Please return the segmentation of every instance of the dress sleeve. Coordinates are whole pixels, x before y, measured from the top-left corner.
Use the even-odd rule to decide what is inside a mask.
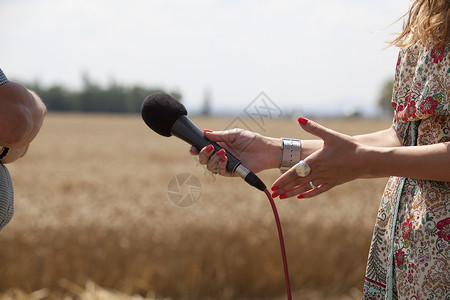
[[[436,48],[431,46],[426,47],[422,45],[418,44],[400,52],[394,80],[394,85],[392,102],[397,120],[404,123],[421,119],[425,119],[434,115],[450,115],[450,105],[449,101],[450,87],[450,45]]]
[[[450,116],[450,45],[440,47],[426,46],[419,43],[409,48],[400,50],[395,73],[392,100],[392,105],[394,109],[394,127],[398,134],[402,139],[405,145],[413,145],[417,135],[416,131],[421,120],[427,119],[438,115],[443,116]]]

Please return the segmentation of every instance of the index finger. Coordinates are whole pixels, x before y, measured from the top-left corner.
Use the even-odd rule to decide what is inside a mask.
[[[302,178],[297,175],[297,174],[295,170],[295,166],[292,167],[292,168],[287,171],[276,180],[275,181],[272,185],[271,190],[273,191],[277,191],[280,193],[282,193],[293,188],[294,187],[301,184],[303,182],[298,182],[299,178]]]

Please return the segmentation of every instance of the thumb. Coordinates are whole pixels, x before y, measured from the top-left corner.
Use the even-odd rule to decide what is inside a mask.
[[[333,131],[317,123],[302,117],[298,117],[298,122],[305,131],[322,139],[324,142],[334,136]]]
[[[204,137],[214,142],[222,142],[226,144],[232,143],[235,139],[235,132],[233,131],[228,130],[224,131],[213,131],[206,129],[203,130]]]

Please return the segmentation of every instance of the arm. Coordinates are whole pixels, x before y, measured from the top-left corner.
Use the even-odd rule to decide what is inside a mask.
[[[355,141],[359,143],[367,146],[382,147],[398,147],[402,146],[402,141],[395,130],[393,125],[387,129],[372,133],[361,135],[354,136]]]
[[[353,137],[355,141],[359,143],[367,146],[384,147],[397,147],[402,145],[402,141],[397,134],[393,126],[392,126],[387,129],[375,132],[362,135],[358,135]],[[316,151],[322,148],[324,144],[323,140],[320,139],[316,140],[302,140],[301,159],[304,159]]]
[[[38,95],[19,84],[10,82],[0,85],[0,145],[11,149],[1,162],[7,163],[12,162],[23,156],[27,151],[30,143],[35,137],[39,131],[42,125],[43,119],[46,113],[46,108]]]
[[[304,160],[311,166],[311,173],[305,177],[299,177],[295,172],[295,168],[291,169],[275,181],[272,188],[280,198],[287,198],[296,195],[300,198],[312,197],[327,191],[337,185],[359,178],[398,176],[437,181],[450,181],[450,155],[450,143],[442,143],[425,146],[418,146],[402,147],[400,140],[396,136],[393,128],[380,132],[367,135],[352,137],[332,131],[314,122],[306,120],[301,125],[304,130],[321,138],[324,142],[324,148],[317,150]],[[317,188],[312,190],[309,184],[311,180]]]
[[[390,147],[367,147],[362,151],[360,157],[361,161],[366,167],[365,175],[372,177],[381,177],[394,176],[405,177],[435,181],[450,182],[450,142],[446,142],[436,144],[420,146]]]
[[[281,149],[281,139],[263,136],[256,133],[240,129],[223,131],[215,131],[205,130],[204,135],[209,139],[218,143],[224,148],[239,157],[244,166],[257,173],[263,170],[280,167],[282,154]],[[388,129],[368,134],[353,137],[360,143],[370,146],[400,146],[401,142],[392,126]],[[191,146],[190,153],[193,155],[199,155],[199,159],[200,163],[206,165],[209,170],[225,176],[232,176],[225,169],[227,160],[221,161],[221,157],[215,157],[206,151],[206,147],[200,151]],[[301,159],[304,159],[316,151],[323,147],[323,141],[319,139],[315,140],[302,140]]]

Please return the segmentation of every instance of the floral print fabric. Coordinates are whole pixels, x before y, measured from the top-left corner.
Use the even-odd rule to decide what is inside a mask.
[[[443,115],[449,115],[450,111],[448,97],[450,90],[450,63],[449,58],[450,47],[437,48],[432,48],[429,50],[425,47],[417,45],[407,50],[402,50],[399,54],[394,82],[393,100],[392,105],[395,111],[395,122],[403,125],[408,122],[427,118],[436,114]]]
[[[371,243],[364,287],[363,299],[450,299],[450,182],[437,182],[408,178],[390,177],[382,197]],[[450,46],[439,48],[427,47],[423,45],[417,45],[408,49],[400,51],[395,74],[392,104],[395,111],[394,126],[401,137],[405,146],[420,146],[450,141],[450,109],[449,105],[450,83]]]

